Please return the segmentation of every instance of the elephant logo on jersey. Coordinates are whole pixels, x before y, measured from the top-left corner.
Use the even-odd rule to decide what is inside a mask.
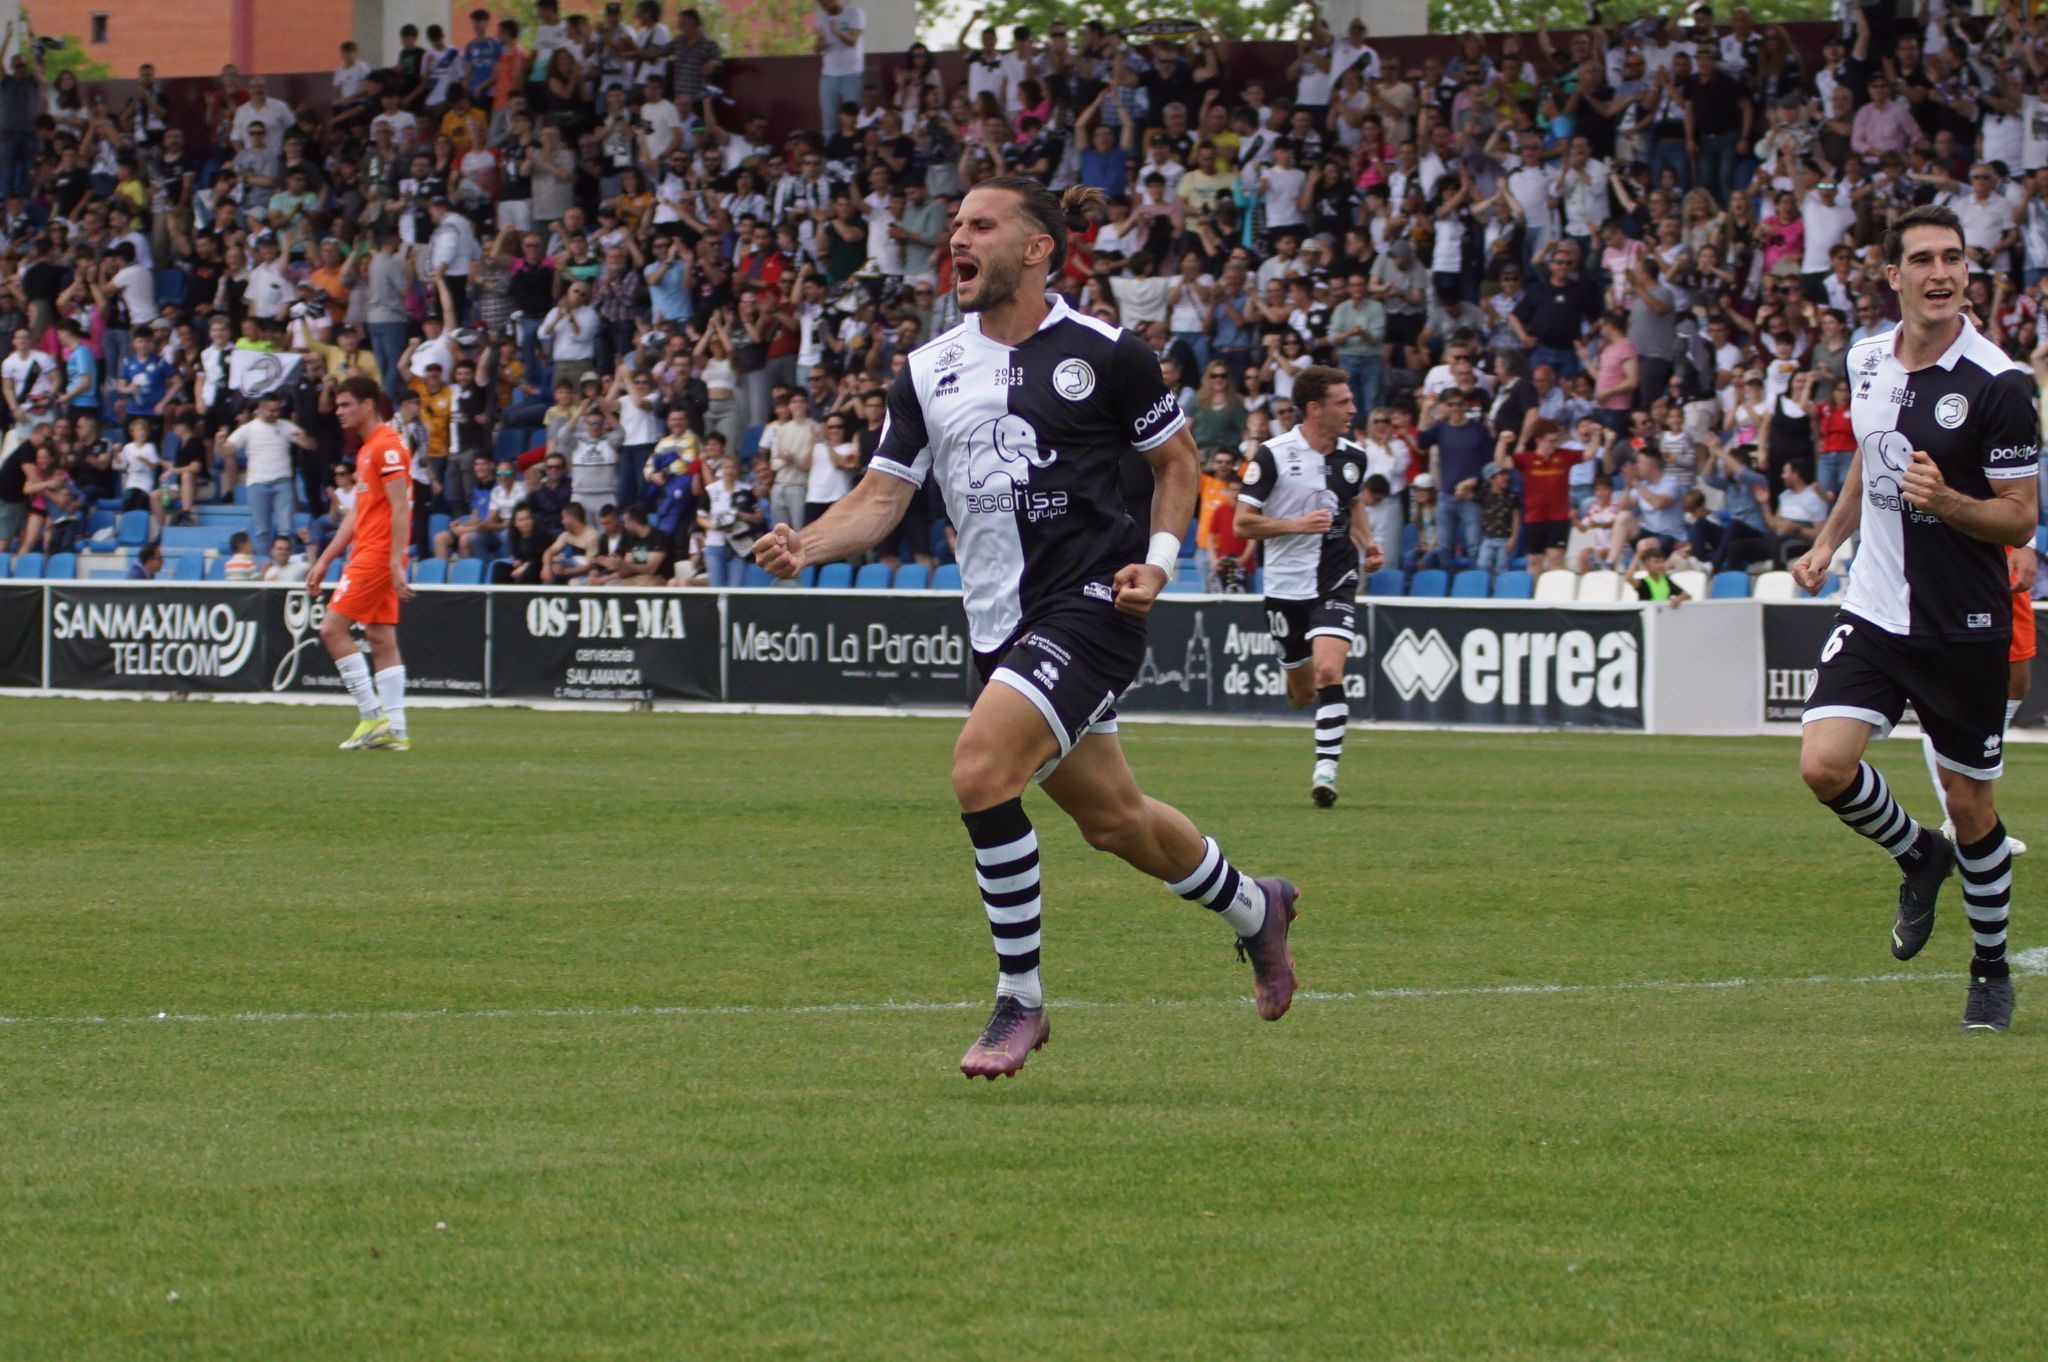
[[[1863,437],[1862,446],[1866,464],[1875,463],[1895,473],[1903,473],[1911,464],[1912,451],[1911,442],[1899,430],[1874,431]]]
[[[1951,393],[1943,396],[1935,405],[1934,414],[1936,422],[1945,429],[1954,429],[1960,427],[1967,418],[1969,409],[1967,398],[1960,394]]]
[[[994,477],[1002,476],[1015,489],[1030,484],[1030,469],[1049,467],[1056,457],[1056,451],[1040,451],[1036,432],[1025,419],[1014,414],[1007,414],[976,427],[968,439],[968,486],[976,490],[986,488]]]

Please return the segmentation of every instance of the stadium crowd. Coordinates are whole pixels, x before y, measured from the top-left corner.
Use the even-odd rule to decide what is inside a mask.
[[[537,28],[477,9],[466,34],[405,28],[396,65],[373,71],[345,44],[329,108],[294,108],[230,68],[212,85],[203,130],[174,125],[149,71],[118,106],[21,41],[0,84],[0,396],[0,547],[19,557],[111,542],[104,511],[146,512],[149,540],[230,498],[251,508],[234,574],[287,576],[323,545],[353,496],[352,467],[331,407],[337,380],[365,373],[385,386],[413,451],[417,557],[484,560],[497,581],[740,584],[762,527],[816,517],[852,487],[881,432],[884,387],[910,350],[957,321],[944,245],[951,211],[978,180],[1009,171],[1101,187],[1111,208],[1059,277],[1073,305],[1146,336],[1208,460],[1194,544],[1202,584],[1244,590],[1257,563],[1231,509],[1248,453],[1297,420],[1293,376],[1315,361],[1341,367],[1358,397],[1369,517],[1403,570],[1622,567],[1654,536],[1662,566],[1763,567],[1800,552],[1840,490],[1851,451],[1847,347],[1896,318],[1878,241],[1894,212],[1940,201],[1965,223],[1977,325],[2048,377],[2040,323],[2048,291],[2048,19],[2009,2],[1997,16],[1907,20],[1861,5],[1808,66],[1785,31],[1707,10],[1554,36],[1461,37],[1448,58],[1381,59],[1361,23],[1304,38],[1280,81],[1241,78],[1214,32],[1126,39],[1100,26],[967,30],[964,83],[948,82],[927,50],[869,61],[858,7],[818,0],[819,123],[781,138],[720,89],[723,55],[694,10],[644,2],[590,19],[539,0]],[[945,508],[930,488],[882,558],[931,568],[951,558]]]

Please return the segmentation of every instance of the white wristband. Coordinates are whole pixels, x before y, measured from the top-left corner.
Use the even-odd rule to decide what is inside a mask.
[[[1146,563],[1163,571],[1171,581],[1177,572],[1181,541],[1177,536],[1166,532],[1155,532],[1151,537]]]

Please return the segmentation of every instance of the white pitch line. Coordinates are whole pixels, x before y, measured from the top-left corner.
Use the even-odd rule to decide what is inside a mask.
[[[159,1024],[298,1024],[311,1023],[583,1019],[606,1020],[748,1016],[872,1015],[972,1011],[987,1005],[976,1001],[880,1001],[778,1006],[739,1004],[640,1006],[617,1008],[563,1007],[300,1012],[159,1013],[130,1015],[0,1016],[0,1027],[78,1027]],[[1866,975],[1630,981],[1606,983],[1540,983],[1461,987],[1396,987],[1351,991],[1302,990],[1296,998],[1323,1004],[1486,997],[1535,997],[1640,992],[1699,992],[1787,986],[1855,986],[1959,980],[1961,972],[1898,972]],[[1241,1006],[1249,999],[1241,997],[1120,1002],[1062,999],[1052,1004],[1060,1009],[1107,1010]],[[2016,973],[2048,975],[2048,946],[2016,952],[2011,960]]]

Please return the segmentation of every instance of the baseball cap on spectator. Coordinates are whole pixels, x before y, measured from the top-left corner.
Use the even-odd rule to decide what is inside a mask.
[[[1418,490],[1435,490],[1436,482],[1432,474],[1425,472],[1416,475],[1409,483],[1412,488]]]
[[[1760,370],[1750,369],[1743,374],[1742,382],[1746,384],[1754,383],[1761,385],[1764,381],[1764,375]]]

